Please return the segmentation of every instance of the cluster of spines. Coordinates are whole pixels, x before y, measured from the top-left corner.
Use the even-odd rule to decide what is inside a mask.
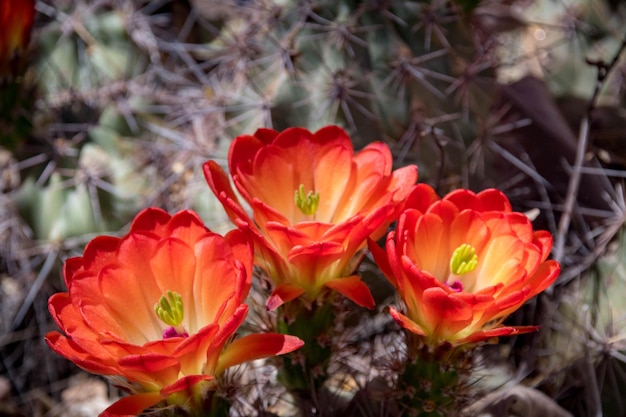
[[[443,190],[460,184],[479,188],[493,184],[493,157],[501,155],[511,158],[498,144],[499,137],[523,125],[493,99],[500,62],[501,38],[485,29],[485,10],[473,10],[472,2],[340,1],[263,1],[217,2],[212,10],[203,9],[200,2],[173,1],[127,3],[109,0],[98,2],[38,2],[37,59],[31,69],[38,77],[25,77],[33,101],[24,101],[24,111],[36,113],[25,131],[17,120],[6,172],[18,172],[3,188],[0,228],[1,274],[21,279],[46,272],[53,287],[61,285],[52,263],[79,251],[90,235],[123,227],[139,207],[156,204],[172,211],[191,207],[201,212],[215,230],[224,227],[225,217],[210,217],[216,212],[199,170],[204,159],[224,157],[230,138],[266,125],[280,129],[297,124],[311,128],[337,123],[349,128],[358,148],[373,140],[385,140],[396,146],[398,163],[418,161],[421,179],[435,183]],[[26,329],[32,308],[47,297],[22,288],[24,302],[3,331]],[[582,238],[572,232],[570,242],[585,242],[587,265],[595,261],[594,236],[619,231],[619,226],[601,224]],[[530,162],[513,156],[523,176],[540,182]],[[571,44],[588,30],[576,19],[562,31],[571,31]],[[514,175],[508,183],[522,202],[525,195]],[[568,9],[563,12],[572,19],[576,12]],[[619,212],[607,220],[620,221]]]

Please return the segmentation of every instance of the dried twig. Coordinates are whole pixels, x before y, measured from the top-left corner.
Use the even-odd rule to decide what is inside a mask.
[[[626,36],[609,64],[603,61],[587,61],[590,65],[594,65],[597,69],[597,75],[596,82],[593,94],[590,100],[586,115],[581,122],[576,153],[575,161],[569,183],[562,215],[560,219],[557,232],[555,236],[555,243],[554,258],[559,262],[563,261],[565,243],[571,220],[571,217],[578,194],[581,175],[581,169],[589,138],[590,122],[592,113],[595,108],[597,99],[604,83],[611,71],[616,65],[622,53],[626,48]]]

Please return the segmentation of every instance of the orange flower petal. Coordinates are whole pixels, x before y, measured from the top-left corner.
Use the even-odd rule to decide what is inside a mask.
[[[160,237],[161,239],[168,238],[178,239],[183,242],[193,242],[197,241],[207,234],[207,230],[203,222],[197,214],[189,210],[183,210],[173,215],[170,220],[166,225]]]
[[[465,338],[459,340],[458,343],[474,343],[495,337],[518,335],[519,334],[530,333],[536,331],[541,327],[538,326],[522,326],[518,327],[501,327],[493,329],[481,331],[476,332]]]
[[[560,265],[555,260],[549,260],[542,263],[532,277],[525,283],[530,287],[530,292],[528,298],[534,297],[534,296],[548,288],[558,277],[560,273]]]
[[[335,126],[328,126],[317,131],[314,135],[315,139],[327,149],[313,162],[315,164],[314,175],[314,189],[320,193],[320,202],[315,220],[326,223],[336,223],[343,220],[341,208],[347,194],[345,190],[353,190],[354,186],[358,183],[353,172],[355,168],[352,164],[353,147],[350,139],[343,130]]]
[[[219,375],[217,371],[217,367],[219,359],[223,352],[225,346],[230,340],[237,329],[243,322],[247,315],[248,307],[246,304],[242,304],[225,322],[220,328],[213,339],[210,347],[206,352],[205,367],[205,372],[214,375]]]
[[[133,232],[142,231],[146,231],[158,234],[159,235],[163,235],[163,229],[171,219],[171,216],[165,211],[159,208],[152,207],[146,209],[136,216],[131,225],[130,231]]]
[[[464,210],[451,222],[449,231],[447,251],[444,255],[450,259],[456,248],[465,243],[470,245],[475,249],[478,254],[482,253],[493,233],[478,213],[468,210]]]
[[[227,346],[223,353],[220,356],[216,370],[216,374],[221,374],[225,369],[245,362],[276,355],[279,355],[291,352],[303,346],[304,342],[297,337],[278,334],[251,334],[238,339]]]
[[[98,356],[98,354],[86,349],[90,348],[81,340],[79,344],[57,332],[53,331],[46,334],[45,341],[50,348],[58,354],[72,361],[78,366],[86,371],[103,375],[114,375],[119,373],[119,368],[112,363],[112,358],[107,358],[107,352],[101,347],[99,347],[100,351]],[[97,346],[95,343],[90,346]]]
[[[246,273],[246,267],[242,264],[238,264],[233,261],[233,257],[237,254],[244,255],[251,259],[251,253],[248,247],[240,246],[235,250],[218,235],[207,235],[196,243],[194,251],[197,262],[191,295],[195,301],[195,314],[191,315],[196,318],[197,322],[189,321],[190,329],[198,329],[199,325],[219,321],[224,309],[229,308],[225,315],[230,315],[239,304],[238,300],[246,299],[250,286],[250,278]],[[220,274],[215,274],[215,269],[225,272]],[[191,309],[186,304],[185,309]]]
[[[169,356],[156,354],[150,352],[140,355],[131,355],[121,358],[118,363],[126,378],[133,382],[141,382],[154,381],[155,387],[172,384],[177,379],[180,368],[180,363],[176,358]]]
[[[193,292],[196,266],[196,260],[194,250],[186,243],[175,238],[168,237],[163,239],[159,242],[155,256],[151,259],[150,263],[155,279],[162,295],[168,290],[178,292],[185,301],[185,308],[191,311],[195,311],[195,304]]]
[[[407,207],[410,207],[412,209],[418,210],[422,213],[425,213],[431,205],[437,201],[439,201],[439,197],[436,193],[434,189],[430,186],[426,184],[418,184],[411,192],[407,198]]]
[[[415,183],[418,177],[418,167],[415,165],[407,165],[396,170],[391,173],[391,180],[387,187],[388,190],[394,190],[393,201],[399,201],[406,202],[415,187]]]
[[[279,134],[276,131],[275,133],[263,135],[263,138],[268,139],[272,138],[269,142],[265,142],[255,135],[242,135],[235,138],[231,143],[229,150],[228,157],[229,169],[231,173],[236,174],[240,171],[247,175],[251,174],[254,170],[252,169],[255,157],[259,150],[265,145],[269,145],[275,138]],[[269,128],[264,131],[269,133]]]
[[[349,233],[349,238],[346,239],[347,245],[347,249],[351,251],[355,251],[365,246],[365,242],[367,238],[377,239],[381,237],[388,227],[390,218],[395,218],[394,209],[394,204],[388,203],[373,210],[363,218],[356,216],[353,219],[355,223]]]
[[[417,335],[426,336],[426,332],[416,323],[412,320],[406,316],[400,313],[394,308],[390,306],[390,314],[395,321],[402,327],[408,330]]]
[[[485,212],[489,211],[510,212],[512,209],[511,205],[508,199],[505,194],[500,191],[496,189],[488,189],[481,192],[476,195],[482,204],[481,211]]]
[[[260,128],[254,133],[254,137],[266,144],[268,144],[272,143],[277,136],[278,136],[279,132],[275,130],[266,128]]]
[[[199,372],[199,369],[193,369],[195,364],[196,365],[204,362],[204,357],[215,336],[219,330],[219,325],[212,323],[198,330],[199,331],[185,338],[179,343],[177,345],[172,353],[179,358],[184,367],[183,372],[186,373],[195,373]]]
[[[305,246],[315,242],[307,234],[298,228],[290,227],[284,224],[276,222],[268,222],[266,225],[265,236],[261,235],[259,241],[272,246],[278,254],[285,258],[286,258],[293,246]]]
[[[293,195],[301,183],[307,192],[314,189],[315,185],[311,173],[310,160],[303,161],[295,154],[286,155],[278,146],[270,145],[259,150],[254,159],[253,171],[250,176],[240,175],[238,183],[240,192],[248,194],[259,200],[280,214],[292,224],[305,217],[294,204]],[[307,157],[314,158],[314,155],[307,154]],[[284,198],[288,194],[291,198]],[[303,169],[296,169],[302,167]]]
[[[290,251],[288,257],[289,262],[299,269],[301,269],[305,272],[309,272],[312,279],[320,278],[324,277],[323,270],[327,265],[341,258],[344,253],[344,248],[342,244],[330,241],[324,241],[322,242],[316,242],[306,246],[302,246],[298,245],[293,247]]]
[[[395,231],[391,231],[388,235],[385,244],[385,246],[389,262],[390,269],[394,275],[394,279],[389,281],[397,288],[399,284],[397,279],[400,277],[403,277],[402,268],[401,251],[397,249],[396,242],[396,235]],[[399,241],[402,239],[398,239]]]
[[[369,289],[359,276],[353,275],[354,276],[336,278],[326,282],[325,286],[338,292],[358,305],[372,310],[375,306],[375,302]]]
[[[77,284],[72,294],[79,300],[83,314],[92,329],[106,329],[119,337],[137,344],[141,344],[163,337],[160,323],[154,312],[154,305],[165,291],[152,295],[156,297],[148,301],[140,276],[135,276],[122,266],[113,264],[101,269],[96,279],[85,279]],[[119,297],[120,288],[124,289],[125,297]],[[90,281],[93,285],[87,285]],[[130,304],[129,300],[134,300]]]
[[[452,191],[445,196],[443,200],[451,203],[458,208],[458,210],[470,209],[471,210],[480,212],[484,211],[482,202],[473,191],[465,189],[459,189]]]
[[[223,350],[224,345],[242,323],[246,316],[248,311],[247,305],[241,304],[230,316],[226,317],[221,326],[210,325],[202,329],[196,334],[184,339],[180,344],[175,351],[176,356],[180,358],[181,366],[181,371],[185,374],[197,374],[204,372],[210,375],[215,375],[215,366],[217,361]]]
[[[443,259],[449,258],[446,226],[444,220],[437,215],[428,213],[419,218],[416,230],[411,238],[410,245],[407,241],[407,248],[402,248],[418,267],[429,272],[435,276],[444,277],[449,266]]]
[[[201,382],[206,381],[210,381],[214,379],[213,375],[188,375],[176,381],[176,382],[161,389],[160,394],[163,398],[165,398],[173,394],[184,392],[190,397],[194,395],[194,388]]]
[[[116,366],[115,353],[108,351],[101,341],[106,338],[112,339],[120,336],[114,336],[115,332],[124,333],[119,327],[101,327],[91,328],[91,322],[86,322],[82,312],[75,306],[67,293],[60,293],[52,296],[49,301],[49,310],[60,328],[67,334],[71,335],[71,339],[64,336],[55,335],[55,343],[50,344],[53,350],[71,360],[81,361],[80,367],[86,368],[88,362],[91,366],[91,361],[101,362],[105,369]],[[103,316],[92,320],[97,326],[100,319],[107,326],[111,323],[116,326],[115,322],[107,321]],[[57,333],[52,331],[49,335]],[[93,370],[93,372],[102,372]],[[100,365],[95,364],[98,368]]]
[[[148,392],[146,393],[140,393],[122,398],[109,407],[98,416],[100,417],[135,417],[147,408],[156,404],[163,399],[159,392]]]
[[[248,280],[247,284],[251,284],[251,280],[253,273],[253,257],[254,247],[248,235],[239,230],[232,230],[225,235],[224,238],[232,250],[233,257],[244,265]]]
[[[536,231],[533,235],[533,243],[540,249],[541,255],[541,261],[545,260],[550,253],[552,247],[553,241],[552,235],[546,231]]]
[[[266,303],[266,307],[268,311],[272,311],[280,306],[285,303],[291,301],[305,293],[305,289],[301,287],[294,285],[285,283],[277,285],[269,297]]]
[[[80,328],[82,324],[82,317],[72,304],[72,300],[68,293],[58,293],[51,296],[48,301],[48,309],[56,324],[63,332],[68,333]]]
[[[244,219],[251,224],[251,221],[245,211],[241,206],[230,184],[230,180],[222,168],[218,164],[213,161],[207,161],[203,166],[203,171],[208,184],[213,192],[218,198],[224,207],[228,216],[233,222],[239,219]]]
[[[97,270],[117,261],[116,254],[118,248],[121,242],[119,238],[108,236],[98,236],[91,241],[86,245],[82,259],[83,270]]]
[[[391,265],[386,253],[373,239],[368,239],[368,247],[372,256],[372,257],[380,270],[391,283],[395,287],[397,286]]]
[[[371,143],[364,148],[357,154],[353,157],[354,169],[354,173],[351,193],[346,193],[340,188],[336,191],[343,192],[343,199],[338,205],[334,216],[335,220],[344,220],[357,213],[365,208],[369,209],[381,204],[380,197],[384,196],[387,192],[388,181],[390,181],[391,165],[392,161],[391,154],[388,147],[381,143]],[[335,174],[334,169],[329,165],[330,169],[326,172],[329,178],[334,178]],[[382,180],[387,176],[387,181]]]
[[[449,225],[456,218],[462,209],[457,206],[448,200],[441,200],[434,203],[428,210],[426,214],[431,214],[437,216],[442,219],[444,225]]]
[[[432,330],[434,336],[442,340],[446,340],[451,335],[453,335],[466,327],[473,321],[473,312],[471,306],[462,299],[451,294],[438,287],[433,287],[425,290],[422,297],[422,312],[425,321]]]
[[[403,273],[398,281],[399,292],[402,294],[410,293],[415,296],[421,297],[424,291],[429,288],[434,287],[446,288],[447,286],[427,271],[422,269],[413,263],[413,262],[408,256],[404,255],[401,260],[401,264],[403,269]]]

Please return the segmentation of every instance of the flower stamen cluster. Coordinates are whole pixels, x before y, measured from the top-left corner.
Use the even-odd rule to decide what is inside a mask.
[[[300,184],[299,188],[295,192],[295,198],[294,196],[295,203],[299,210],[305,215],[310,216],[314,216],[318,208],[319,204],[320,196],[318,192],[313,192],[312,190],[305,194],[304,185]]]
[[[474,270],[478,264],[478,256],[476,255],[476,251],[471,245],[464,243],[453,252],[450,262],[450,268],[451,276],[448,280],[448,282],[452,282],[456,281],[456,277],[470,272]]]
[[[154,307],[156,314],[160,320],[171,327],[165,330],[163,337],[166,338],[177,336],[188,336],[188,334],[181,325],[184,318],[183,298],[177,292],[168,290],[166,294],[160,298]]]

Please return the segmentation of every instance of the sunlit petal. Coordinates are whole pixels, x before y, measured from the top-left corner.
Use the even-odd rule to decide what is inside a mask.
[[[283,283],[278,285],[274,290],[268,299],[266,303],[266,307],[268,311],[272,311],[280,306],[285,303],[291,301],[305,293],[305,289],[299,286],[292,285],[287,283]]]
[[[141,393],[125,397],[116,402],[99,415],[99,417],[135,417],[147,408],[157,404],[163,397],[157,392],[150,392],[148,393]]]
[[[355,275],[348,277],[344,277],[330,280],[325,283],[326,286],[338,292],[358,305],[372,310],[375,306],[375,302],[369,289],[359,276]]]
[[[291,352],[303,346],[303,342],[299,338],[292,336],[277,334],[251,334],[241,338],[228,345],[228,346],[220,356],[216,371],[217,375],[227,368],[245,362],[270,356],[279,355]]]

